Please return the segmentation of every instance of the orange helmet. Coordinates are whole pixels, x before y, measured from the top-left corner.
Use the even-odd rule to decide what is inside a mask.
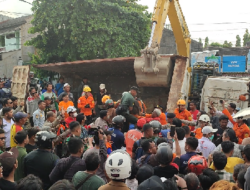
[[[186,105],[186,101],[182,99],[181,99],[177,101],[177,105]]]
[[[195,155],[191,157],[188,162],[188,170],[191,172],[195,173],[196,175],[200,175],[203,171],[204,169],[208,168],[207,162],[205,157],[199,155]]]
[[[102,97],[102,103],[105,104],[107,100],[111,99],[110,98],[110,96],[106,95]]]

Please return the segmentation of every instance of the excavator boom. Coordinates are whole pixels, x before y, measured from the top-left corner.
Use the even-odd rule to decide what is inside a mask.
[[[136,58],[135,61],[134,67],[136,75],[137,85],[144,87],[168,87],[171,80],[169,73],[173,68],[172,61],[168,55],[168,57],[159,55],[158,53],[165,23],[167,16],[168,16],[171,24],[176,41],[178,55],[185,57],[190,57],[190,45],[191,41],[189,31],[186,23],[178,0],[156,0],[156,1],[152,18],[152,29],[151,34],[148,45],[145,49],[141,50],[141,57]]]

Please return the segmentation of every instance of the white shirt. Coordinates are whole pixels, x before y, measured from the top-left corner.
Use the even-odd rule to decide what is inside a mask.
[[[216,147],[214,143],[212,142],[211,141],[211,140],[205,137],[203,137],[197,141],[200,143],[198,144],[197,151],[202,152],[202,157],[203,155],[206,159],[210,156],[208,155],[211,154]]]
[[[185,147],[186,138],[182,139],[184,140],[178,140],[180,147],[181,151],[181,155],[186,154]],[[173,152],[176,153],[176,149],[175,142],[173,144]]]
[[[3,117],[3,129],[5,132],[6,141],[5,142],[5,147],[8,148],[10,147],[10,141],[11,131],[11,127],[14,123],[14,122],[11,118],[11,123],[8,123]]]

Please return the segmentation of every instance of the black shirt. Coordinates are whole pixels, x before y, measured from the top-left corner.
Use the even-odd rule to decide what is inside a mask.
[[[38,148],[36,144],[34,145],[28,144],[26,145],[25,146],[27,154],[28,153]]]
[[[50,180],[49,176],[59,158],[58,156],[48,151],[39,149],[31,152],[24,158],[24,169],[25,175],[33,174],[41,179],[43,183],[43,190],[48,190],[49,188],[52,184]]]
[[[52,171],[49,176],[52,183],[54,183],[60,180],[65,179],[71,181],[74,175],[79,171],[85,171],[86,169],[85,161],[82,159],[78,157],[68,156],[70,157],[60,159],[57,163],[57,164]]]
[[[2,178],[0,180],[0,189],[3,190],[15,190],[15,189],[17,185],[15,182],[11,182],[6,180]]]
[[[176,157],[172,163],[164,167],[159,167],[161,166],[154,167],[154,175],[155,175],[161,178],[162,177],[164,177],[168,179],[173,177],[176,173],[177,175],[179,171],[180,162],[180,158]]]
[[[220,127],[218,127],[218,130],[215,134],[214,132],[214,137],[213,142],[217,147],[220,143],[221,145],[222,139],[222,135],[225,129],[223,129]]]
[[[97,99],[96,98],[97,102],[97,105],[103,105],[102,100],[103,96],[108,95],[106,91],[102,96],[100,92],[99,91],[96,95]]]

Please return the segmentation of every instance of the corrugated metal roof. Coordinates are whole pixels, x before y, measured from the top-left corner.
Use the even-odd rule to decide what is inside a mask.
[[[135,57],[124,57],[122,58],[112,58],[100,59],[86,60],[82,60],[70,62],[65,62],[53,63],[37,65],[34,65],[34,67],[38,68],[53,67],[67,65],[73,65],[71,66],[80,64],[95,63],[112,62],[130,61],[134,61],[135,59]]]
[[[107,73],[120,70],[127,69],[131,70],[133,73],[133,65],[135,58],[136,57],[123,57],[121,58],[112,58],[100,59],[88,60],[84,60],[69,62],[63,62],[46,64],[36,65],[32,65],[36,68],[38,68],[44,70],[56,72],[61,73],[80,73],[87,72],[91,70],[91,73],[96,74],[103,73]],[[122,68],[121,66],[122,63]]]
[[[26,23],[26,19],[30,17],[31,16],[33,16],[31,15],[29,16],[25,16],[14,19],[8,20],[6,22],[0,23],[0,34],[7,33],[5,32],[13,31],[20,27],[22,25]]]

